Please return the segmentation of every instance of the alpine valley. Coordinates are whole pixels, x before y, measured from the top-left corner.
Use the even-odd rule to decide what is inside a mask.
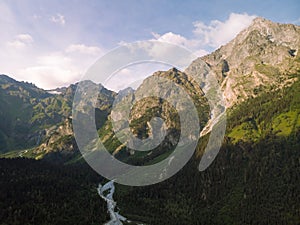
[[[172,67],[167,71],[157,71],[150,77],[160,77],[170,80],[185,89],[193,101],[197,109],[201,128],[206,127],[210,120],[209,104],[202,89],[203,85],[190,78],[197,75],[199,71],[208,68],[221,87],[224,94],[227,117],[227,125],[225,137],[219,153],[211,165],[205,171],[199,172],[198,166],[209,138],[209,131],[201,136],[194,154],[187,164],[176,175],[161,183],[143,187],[131,187],[115,184],[114,198],[122,215],[129,219],[122,224],[173,225],[228,224],[300,224],[300,46],[300,27],[292,24],[279,24],[263,18],[256,18],[249,27],[239,33],[233,40],[209,54],[194,60],[184,72]],[[30,83],[16,81],[5,74],[0,77],[0,225],[24,225],[35,224],[52,225],[85,224],[103,224],[109,220],[105,201],[100,198],[97,192],[98,184],[108,182],[90,168],[80,154],[72,131],[72,104],[77,84],[53,90],[43,90]],[[159,98],[145,98],[137,103],[131,110],[129,122],[133,134],[141,139],[157,135],[152,133],[152,126],[149,121],[154,117],[162,117],[167,127],[167,134],[162,144],[149,152],[139,152],[131,150],[119,141],[112,129],[112,117],[122,117],[111,112],[114,101],[119,96],[126,96],[126,101],[132,102],[134,98],[140,94],[139,89],[148,85],[148,77],[137,90],[129,88],[116,93],[98,84],[100,91],[95,109],[96,125],[100,139],[113,156],[124,162],[136,165],[148,165],[156,163],[167,157],[177,144],[180,134],[180,121],[175,109],[166,101]],[[169,92],[169,98],[175,93]],[[165,87],[163,82],[159,88]]]

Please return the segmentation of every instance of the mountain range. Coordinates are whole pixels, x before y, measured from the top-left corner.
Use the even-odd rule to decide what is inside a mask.
[[[200,120],[199,126],[203,129],[210,119],[209,105],[204,93],[206,83],[198,84],[191,77],[196,76],[204,66],[209,68],[219,84],[224,94],[227,117],[227,129],[221,150],[214,163],[202,174],[196,169],[210,134],[206,134],[201,137],[194,155],[187,165],[174,177],[158,185],[140,188],[118,187],[120,191],[116,198],[123,214],[137,221],[142,221],[146,224],[177,224],[300,224],[300,190],[299,186],[300,176],[300,52],[300,27],[292,24],[279,24],[263,18],[256,18],[249,27],[242,31],[231,41],[210,54],[194,60],[185,71],[180,71],[175,68],[154,73],[151,77],[160,77],[168,79],[185,89],[195,104]],[[84,161],[79,153],[72,129],[72,102],[77,84],[49,91],[41,89],[30,83],[16,81],[5,75],[0,75],[0,156],[6,158],[29,158],[63,167],[83,165]],[[112,107],[115,100],[126,95],[126,101],[133,102],[135,98],[144,96],[140,89],[147,86],[150,78],[146,78],[137,90],[128,89],[115,93],[98,84],[100,89],[95,110],[96,124],[100,138],[111,154],[122,161],[136,165],[150,165],[168,156],[178,142],[180,131],[180,122],[177,114],[172,106],[160,98],[148,97],[138,102],[132,109],[129,120],[130,128],[136,137],[143,138],[154,137],[153,126],[150,122],[151,118],[159,116],[163,118],[167,127],[167,134],[162,144],[153,150],[143,153],[138,153],[128,148],[118,140],[112,129],[112,118],[123,118],[122,111],[117,114],[112,112]],[[16,168],[4,163],[8,169],[14,170]],[[161,83],[159,88],[164,89],[165,84]],[[123,129],[123,124],[119,123],[119,129]],[[157,215],[164,215],[165,218],[158,218]],[[20,161],[11,161],[17,165]],[[175,93],[168,93],[169,98]],[[84,197],[79,199],[84,203]]]
[[[223,90],[226,108],[234,108],[247,99],[256,97],[263,93],[275,91],[293,84],[296,80],[300,69],[299,41],[300,27],[290,24],[279,24],[257,17],[249,27],[238,34],[236,38],[212,53],[195,60],[185,71],[185,75],[178,76],[176,81],[186,88],[197,87],[190,83],[188,75],[196,76],[203,67],[203,61],[209,67]],[[0,140],[0,152],[4,153],[14,151],[23,156],[28,156],[38,158],[42,157],[51,152],[73,153],[76,148],[76,144],[72,135],[71,111],[73,98],[77,84],[73,84],[68,87],[47,91],[39,88],[32,84],[16,81],[5,75],[1,75],[0,80],[1,89],[0,96],[1,111]],[[112,105],[118,93],[112,92],[103,87],[99,96],[96,114],[98,123],[96,127],[101,128],[100,133],[109,133],[110,121],[109,116]],[[133,115],[131,126],[140,122],[138,133],[143,136],[148,135],[145,130],[150,130],[146,122],[154,116],[159,116],[145,111],[138,106],[134,108],[143,111],[139,112],[135,110],[130,114]],[[203,96],[203,91],[199,89],[189,91],[196,94],[194,98],[195,104],[203,104],[196,96]],[[168,110],[161,110],[164,104],[152,103],[148,100],[148,108],[160,108],[161,113],[167,113]],[[173,73],[181,75],[180,71],[169,70],[161,74],[174,80]],[[111,148],[118,152],[123,146],[115,144]],[[200,115],[203,128],[208,119]],[[115,139],[111,133],[111,138],[105,137],[110,142]],[[162,117],[167,120],[172,115],[166,115]],[[139,118],[135,115],[144,115]],[[198,109],[199,112],[206,111]],[[107,126],[102,127],[103,123]]]

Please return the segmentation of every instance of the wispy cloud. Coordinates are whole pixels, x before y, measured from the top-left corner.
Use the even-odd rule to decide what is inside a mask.
[[[42,88],[49,89],[55,88],[61,86],[66,86],[72,83],[79,81],[81,76],[82,76],[90,65],[95,62],[98,57],[105,53],[101,48],[94,46],[89,46],[82,44],[73,44],[68,46],[62,51],[51,52],[44,54],[40,54],[36,56],[34,66],[26,66],[21,68],[16,71],[16,73],[22,80],[26,81],[30,81],[34,80],[35,84]]]
[[[254,18],[257,16],[253,15],[249,15],[245,13],[243,14],[231,13],[229,17],[226,21],[222,22],[223,21],[215,20],[211,21],[208,25],[200,21],[194,22],[194,26],[195,28],[193,32],[200,42],[204,45],[208,45],[214,48],[218,47],[225,44],[231,40],[242,30],[249,26]]]
[[[15,40],[10,41],[7,43],[9,47],[12,47],[17,49],[24,48],[27,46],[31,45],[33,43],[33,39],[31,35],[27,34],[21,34],[17,35],[14,39]]]
[[[188,39],[183,36],[176,34],[172,32],[169,32],[162,35],[160,35],[156,33],[152,33],[152,34],[156,40],[173,44],[182,46],[194,52],[194,54],[200,57],[206,54],[208,54],[208,51],[204,50],[203,47],[199,41],[195,39]]]
[[[161,70],[166,70],[170,69],[170,66],[159,63],[152,63],[148,62],[146,63],[138,64],[134,64],[122,69],[109,78],[104,84],[108,89],[118,92],[117,91],[127,88],[129,86],[135,89],[140,85],[145,78],[151,75],[155,72]]]
[[[215,49],[225,44],[231,40],[241,31],[250,25],[252,21],[256,16],[254,15],[231,13],[228,18],[228,19],[223,22],[218,20],[214,20],[207,24],[200,21],[193,22],[194,28],[193,33],[194,37],[189,39],[181,35],[170,32],[161,35],[156,33],[152,33],[153,37],[157,40],[183,46],[193,51],[196,55],[200,56],[204,55],[208,53],[208,48],[212,48]]]
[[[66,50],[67,53],[77,53],[93,55],[97,55],[101,54],[102,50],[99,47],[95,46],[88,46],[84,44],[73,44],[69,46],[68,46]]]
[[[60,52],[53,52],[46,55],[37,56],[35,65],[19,69],[17,72],[22,79],[26,81],[34,80],[37,85],[47,89],[49,89],[60,86],[69,84],[75,81],[80,75],[79,73],[80,69],[76,66],[76,62],[71,58],[67,56]]]
[[[50,19],[51,22],[56,23],[62,25],[62,26],[66,24],[66,21],[64,15],[58,13],[58,14],[51,16]]]
[[[192,38],[188,38],[182,35],[171,32],[160,34],[152,32],[153,39],[158,41],[165,42],[184,47],[192,51],[198,57],[209,53],[207,49],[212,47],[215,48],[225,44],[237,35],[241,31],[248,26],[256,16],[251,16],[247,14],[238,14],[232,13],[224,22],[215,20],[210,22],[208,25],[198,21],[194,23],[193,36]],[[143,64],[139,64],[129,68],[125,68],[117,73],[109,80],[104,84],[111,89],[117,91],[126,87],[129,85],[133,87],[141,83],[141,81],[154,72],[158,70],[165,70],[171,67],[167,65]],[[155,57],[155,55],[160,56],[166,52],[166,57],[170,57],[170,49],[161,47],[157,48],[150,48],[146,43],[145,46],[138,45],[142,48],[147,50],[149,54]],[[128,45],[129,43],[122,41],[118,45]]]

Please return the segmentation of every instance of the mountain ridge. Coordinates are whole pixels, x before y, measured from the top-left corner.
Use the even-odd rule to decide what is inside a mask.
[[[184,73],[175,69],[155,73],[172,80],[177,84],[182,83],[203,114],[205,120],[209,119],[204,93],[211,78],[216,78],[224,92],[229,90],[227,97],[227,129],[221,148],[213,162],[206,170],[199,172],[199,162],[202,158],[210,134],[203,135],[191,159],[176,175],[160,183],[143,187],[129,187],[117,184],[114,196],[123,215],[131,220],[147,224],[169,225],[214,224],[226,225],[239,224],[300,224],[300,187],[300,89],[299,50],[289,52],[294,46],[287,46],[273,43],[264,28],[260,31],[256,26],[260,27],[262,23],[274,28],[293,29],[293,26],[278,25],[257,18],[252,27],[245,31],[240,40],[242,45],[232,42],[231,47],[245,47],[244,51],[230,51],[223,47],[202,59],[195,60]],[[107,209],[96,193],[97,183],[106,181],[96,174],[84,161],[76,148],[72,128],[72,118],[59,116],[59,121],[53,126],[39,127],[39,122],[46,123],[53,112],[70,112],[71,98],[76,88],[75,86],[61,90],[62,94],[56,94],[44,99],[28,99],[26,92],[12,85],[12,89],[4,88],[0,85],[0,113],[2,120],[0,124],[0,139],[4,122],[13,121],[20,110],[16,107],[3,112],[11,107],[10,100],[23,110],[31,106],[22,97],[36,106],[35,111],[30,111],[21,119],[26,120],[33,115],[37,115],[32,122],[37,125],[37,131],[47,131],[41,137],[39,144],[30,149],[9,153],[4,157],[18,157],[13,159],[0,159],[0,207],[0,220],[7,224],[99,224],[109,220],[105,217]],[[132,151],[120,143],[112,131],[111,117],[123,118],[122,111],[113,115],[111,105],[117,94],[103,89],[103,93],[98,98],[96,113],[96,125],[100,139],[114,157],[126,163],[139,166],[153,164],[166,158],[171,151],[169,143],[177,144],[172,137],[164,145],[147,154]],[[167,103],[158,98],[150,98],[138,102],[132,112],[130,127],[134,134],[142,138],[154,136],[149,120],[155,116],[162,115],[168,124],[178,128],[178,116]],[[130,89],[120,92],[119,100],[134,101],[136,92]],[[195,87],[189,77],[200,75],[206,79]],[[7,136],[18,127],[13,122],[3,133]],[[142,85],[152,91],[160,91],[149,85],[150,81],[146,79]],[[177,129],[169,129],[174,137],[178,136]],[[139,94],[144,98],[148,92]],[[171,112],[162,112],[167,107]],[[166,96],[177,94],[169,92]],[[23,158],[34,158],[40,160],[32,160]],[[166,89],[162,80],[161,87]],[[60,163],[54,167],[53,162]]]
[[[289,24],[283,24],[275,23],[269,20],[260,17],[253,20],[252,24],[247,28],[240,32],[235,38],[225,45],[213,52],[197,59],[186,69],[186,73],[197,74],[193,68],[197,68],[198,64],[204,61],[210,67],[220,84],[225,96],[226,106],[231,107],[235,104],[245,100],[250,97],[256,97],[256,92],[263,91],[267,91],[278,86],[287,85],[293,82],[293,78],[288,75],[297,73],[300,69],[300,55],[298,50],[300,47],[300,26]]]
[[[217,79],[221,88],[224,92],[226,105],[229,108],[236,106],[250,98],[255,98],[263,93],[275,91],[279,89],[293,84],[300,77],[296,74],[300,71],[300,55],[298,50],[300,46],[300,27],[295,25],[274,23],[271,21],[261,18],[256,18],[249,27],[242,31],[231,41],[210,54],[199,58],[192,62],[183,74],[175,69],[170,69],[169,72],[157,72],[152,75],[169,74],[171,79],[176,83],[178,79],[170,74],[182,74],[179,83],[186,83],[189,87],[197,88],[197,85],[190,84],[186,76],[199,76],[199,70],[202,73],[209,70],[209,74]],[[55,148],[60,149],[59,152],[68,148],[77,150],[73,135],[68,131],[72,128],[69,120],[71,115],[72,99],[76,90],[76,84],[51,90],[57,92],[52,94],[29,83],[15,81],[7,76],[2,76],[2,81],[1,92],[8,92],[7,83],[11,83],[16,86],[17,94],[33,91],[35,98],[25,97],[26,103],[30,102],[34,105],[28,112],[27,116],[29,123],[22,124],[27,132],[35,131],[32,135],[31,144],[25,146],[26,153],[23,157],[32,153],[38,157],[53,151],[56,152]],[[106,89],[99,83],[102,93],[97,104],[96,114],[100,119],[96,120],[98,129],[105,125],[108,129],[112,128],[105,122],[110,116],[111,108],[117,94]],[[146,121],[140,121],[142,117],[139,116],[132,120],[134,126],[140,125],[138,133],[145,132],[149,132],[149,124],[145,124]],[[197,105],[206,87],[204,82],[196,89],[189,94],[197,93],[199,99],[194,99]],[[11,136],[0,130],[0,139],[2,143],[9,143],[14,139],[9,140],[8,136]],[[8,150],[23,149],[18,146],[11,146],[7,144],[6,149]],[[127,95],[134,91],[131,89],[118,92],[122,95]],[[115,146],[117,142],[113,141],[112,142],[118,153],[122,145]],[[9,130],[15,130],[15,125],[11,122],[12,126],[8,124]],[[136,107],[133,114],[140,115],[141,113],[135,112],[138,107]],[[2,109],[9,108],[3,103]],[[23,107],[23,101],[17,107]],[[149,113],[145,118],[151,118]],[[28,152],[28,148],[35,148]],[[102,132],[107,133],[103,127]],[[38,97],[37,91],[42,97]],[[25,91],[21,88],[25,86]],[[201,128],[205,125],[201,123]],[[23,134],[23,143],[25,138]],[[64,130],[69,132],[63,133]]]

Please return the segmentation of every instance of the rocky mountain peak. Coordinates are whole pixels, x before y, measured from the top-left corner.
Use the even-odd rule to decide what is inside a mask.
[[[294,48],[299,47],[300,40],[299,37],[300,27],[292,24],[282,24],[274,22],[271,21],[260,17],[254,19],[251,25],[240,34],[240,36],[250,35],[249,34],[254,31],[259,31],[260,35],[266,38],[272,42],[275,42],[279,44],[283,44],[291,48]]]
[[[258,55],[261,56],[262,54],[266,55],[270,58],[272,54],[277,51],[268,52],[264,51],[267,47],[271,46],[275,47],[271,50],[276,50],[283,47],[287,49],[286,54],[290,54],[289,51],[290,50],[294,51],[293,55],[296,55],[300,45],[300,40],[299,36],[300,32],[300,27],[295,25],[289,24],[281,24],[273,22],[263,18],[259,17],[254,19],[251,25],[247,28],[240,32],[234,39],[224,46],[221,47],[211,54],[207,56],[203,57],[204,61],[209,61],[209,63],[213,65],[224,59],[231,61],[231,64],[238,65],[239,62],[249,56],[254,56]],[[283,57],[279,57],[279,61],[282,61]],[[258,47],[260,51],[255,52]],[[279,62],[275,59],[275,63]],[[273,49],[276,47],[278,49]]]
[[[273,22],[260,17],[254,19],[250,26],[242,31],[231,41],[210,54],[200,58],[192,63],[190,67],[196,67],[203,59],[215,73],[224,91],[227,108],[244,100],[249,97],[257,95],[261,91],[265,91],[270,88],[279,88],[292,82],[289,75],[297,73],[300,69],[300,56],[299,52],[300,44],[300,26],[289,24],[282,24]]]

